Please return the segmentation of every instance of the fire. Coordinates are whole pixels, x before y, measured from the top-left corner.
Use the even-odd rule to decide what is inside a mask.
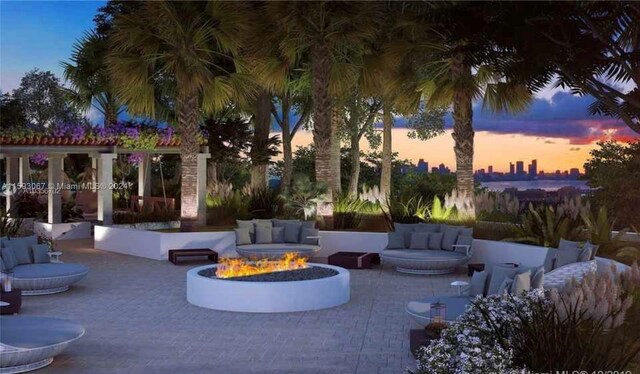
[[[265,259],[251,262],[241,258],[225,258],[221,259],[217,267],[216,274],[216,278],[228,278],[275,272],[303,269],[308,267],[306,258],[299,257],[297,253],[286,253],[280,260],[271,260]]]

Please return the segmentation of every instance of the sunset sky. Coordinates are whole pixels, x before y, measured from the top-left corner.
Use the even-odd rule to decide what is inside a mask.
[[[491,164],[497,172],[508,170],[509,162],[538,160],[538,169],[547,171],[564,170],[573,167],[581,168],[596,140],[606,137],[627,141],[633,139],[639,139],[637,135],[616,120],[590,116],[586,110],[592,99],[588,97],[577,97],[557,89],[550,87],[538,94],[529,111],[518,115],[493,115],[481,110],[481,103],[477,103],[474,109],[474,127],[476,131],[475,168],[486,168]],[[50,70],[61,77],[63,72],[59,62],[68,60],[74,41],[94,25],[92,21],[97,9],[105,2],[13,2],[1,1],[0,6],[0,91],[9,92],[17,87],[24,73],[36,67],[42,70]],[[453,147],[450,130],[446,134],[427,141],[412,140],[407,138],[402,119],[397,119],[398,125],[394,133],[393,147],[401,156],[416,162],[423,157],[432,167],[442,162],[455,170]],[[312,138],[310,133],[302,132],[295,137],[295,144],[309,144]],[[101,120],[93,111],[88,116],[95,121]],[[450,128],[452,119],[448,118],[447,123]]]

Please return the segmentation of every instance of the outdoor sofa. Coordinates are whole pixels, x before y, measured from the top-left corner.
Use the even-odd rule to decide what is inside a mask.
[[[45,244],[38,244],[36,235],[26,237],[8,238],[4,237],[0,238],[0,269],[11,273],[13,288],[21,289],[23,295],[42,295],[58,293],[68,290],[70,285],[77,282],[86,276],[89,270],[85,265],[69,263],[52,263],[49,254],[49,247]]]
[[[0,321],[0,362],[0,373],[20,373],[35,370],[47,366],[53,361],[54,357],[64,351],[68,345],[81,337],[85,331],[83,327],[75,322],[56,318],[31,316],[1,316]]]
[[[484,271],[474,272],[467,290],[463,295],[448,295],[428,297],[421,301],[409,302],[404,310],[419,324],[426,325],[431,322],[430,317],[430,305],[439,301],[447,306],[445,319],[451,322],[464,313],[474,298],[506,293],[516,295],[534,289],[562,289],[572,278],[579,282],[586,274],[597,271],[595,256],[598,247],[587,241],[581,248],[579,242],[561,240],[558,248],[549,248],[543,264],[532,267],[502,263],[498,264],[487,264]],[[506,263],[510,259],[505,259]]]
[[[423,223],[409,224],[394,223],[395,231],[388,233],[388,245],[380,254],[381,259],[384,264],[395,266],[397,271],[405,273],[434,275],[452,273],[460,266],[465,265],[471,257],[472,241],[472,228],[442,224],[427,224]]]
[[[234,229],[236,237],[236,251],[240,256],[251,259],[278,259],[286,253],[295,253],[302,257],[309,258],[320,250],[320,241],[319,232],[315,227],[315,221],[286,220],[274,219],[267,220],[257,219],[255,220],[237,220],[238,228]]]

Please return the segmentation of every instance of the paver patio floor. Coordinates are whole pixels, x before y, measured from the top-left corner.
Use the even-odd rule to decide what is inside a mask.
[[[40,371],[44,373],[365,373],[401,373],[408,367],[414,367],[414,360],[409,351],[408,331],[418,326],[403,312],[406,302],[437,294],[453,294],[457,291],[449,284],[453,279],[467,279],[462,268],[458,274],[445,276],[422,276],[401,274],[388,267],[351,271],[351,301],[347,304],[336,308],[310,312],[275,314],[256,314],[221,312],[193,306],[186,301],[186,271],[203,262],[183,266],[92,249],[92,240],[61,241],[62,261],[82,263],[90,268],[88,276],[64,294],[24,297],[21,314],[52,316],[78,321],[86,328],[86,334],[55,360],[51,366]]]

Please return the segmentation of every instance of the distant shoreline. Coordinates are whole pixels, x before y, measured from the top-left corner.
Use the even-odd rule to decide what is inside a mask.
[[[582,190],[591,190],[591,188],[587,185],[588,181],[582,180],[529,180],[525,181],[497,181],[481,182],[481,185],[491,191],[501,192],[508,188],[515,188],[519,190],[538,189],[549,191],[555,191],[563,187],[573,187]]]

